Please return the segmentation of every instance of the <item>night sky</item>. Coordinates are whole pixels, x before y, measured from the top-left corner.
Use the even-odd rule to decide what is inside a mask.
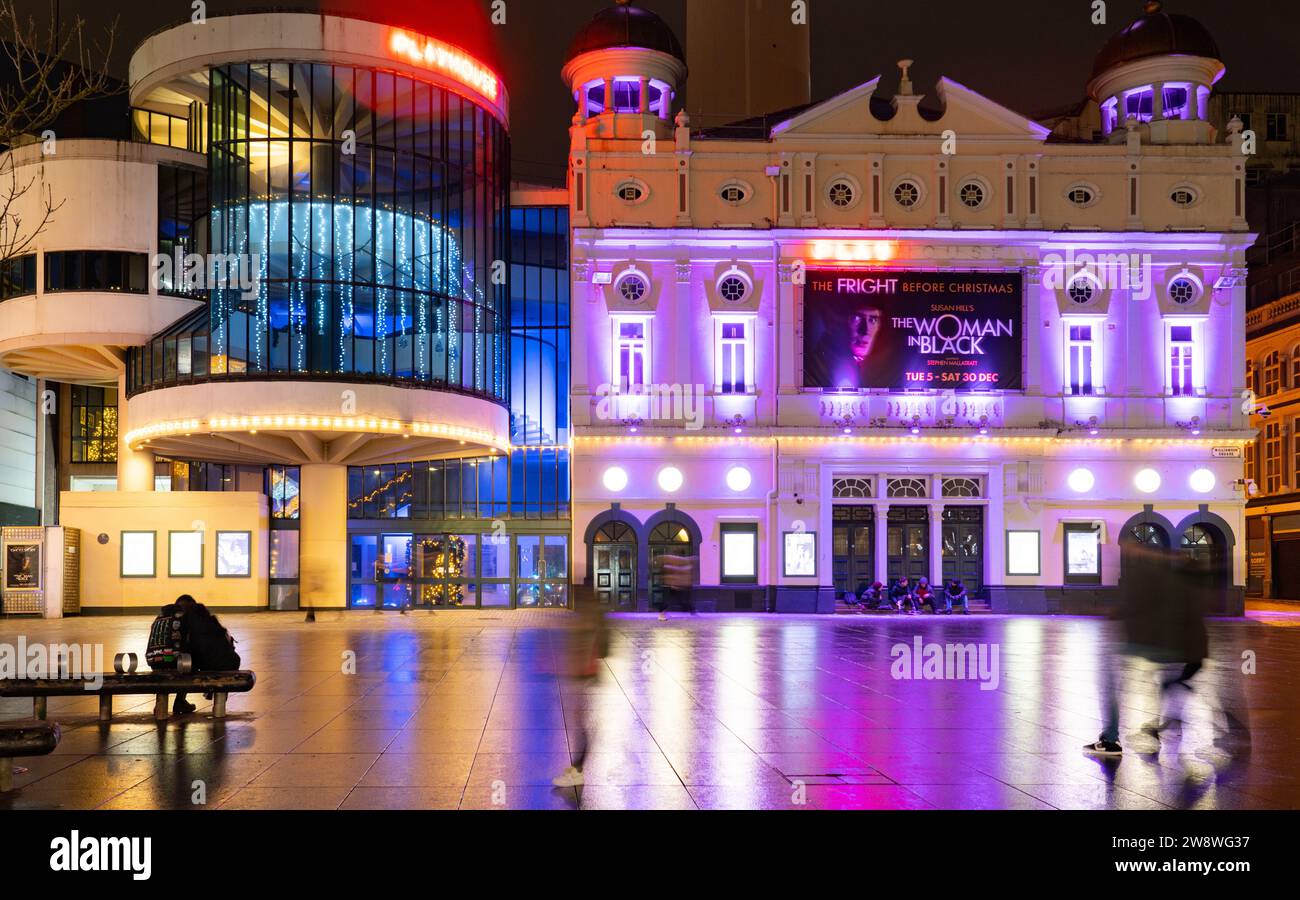
[[[948,76],[1019,112],[1032,115],[1082,99],[1094,55],[1110,35],[1141,13],[1142,0],[1107,0],[1107,25],[1091,25],[1092,0],[808,0],[813,62],[813,99],[823,99],[883,73],[883,92],[892,92],[897,82],[896,59],[916,59],[911,75],[919,93],[929,93],[939,75]],[[572,35],[608,0],[506,0],[507,24],[494,27],[486,21],[492,0],[329,0],[320,4],[209,0],[207,10],[214,14],[244,10],[321,8],[360,11],[366,16],[418,28],[464,45],[495,65],[510,90],[516,179],[562,182],[572,102],[558,75]],[[1221,90],[1300,92],[1296,60],[1300,53],[1300,4],[1290,0],[1167,0],[1164,10],[1197,17],[1217,39],[1227,70]],[[139,41],[163,26],[190,18],[190,0],[59,0],[61,16],[80,15],[98,29],[118,14],[120,19],[114,73],[125,78],[129,55]],[[637,4],[659,13],[685,43],[685,0],[638,0]],[[24,0],[20,5],[44,22],[49,7],[45,0]],[[775,13],[788,14],[789,2],[768,0]]]

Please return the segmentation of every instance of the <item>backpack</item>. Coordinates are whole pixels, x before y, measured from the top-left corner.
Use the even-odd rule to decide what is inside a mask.
[[[180,613],[160,615],[156,617],[151,626],[146,649],[145,660],[151,669],[174,669],[177,665],[179,654],[184,652],[184,641],[182,631],[182,617]]]

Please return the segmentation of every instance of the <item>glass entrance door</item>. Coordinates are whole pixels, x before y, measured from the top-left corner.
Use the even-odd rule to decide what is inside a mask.
[[[838,600],[849,594],[860,597],[863,591],[875,580],[874,569],[874,507],[867,505],[843,505],[833,507],[833,580]]]
[[[891,506],[888,512],[887,552],[888,556],[887,567],[888,577],[891,582],[905,576],[914,583],[921,577],[929,577],[929,552],[928,539],[929,535],[928,508],[924,506]]]
[[[411,568],[412,534],[385,534],[380,536],[379,547],[379,558],[376,566],[380,600],[382,608],[397,609],[408,608],[412,603],[411,584]]]
[[[964,585],[972,594],[982,587],[984,537],[983,532],[983,506],[951,506],[944,509],[942,530],[943,552],[943,575],[945,582],[955,578],[961,579]]]

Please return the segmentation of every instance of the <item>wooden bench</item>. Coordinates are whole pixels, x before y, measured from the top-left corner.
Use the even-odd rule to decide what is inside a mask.
[[[251,691],[256,683],[255,673],[247,670],[221,672],[207,671],[182,673],[164,670],[139,673],[106,673],[101,676],[102,682],[96,690],[86,680],[70,678],[0,679],[0,697],[33,697],[34,717],[41,721],[46,718],[48,698],[52,696],[82,696],[93,693],[99,697],[99,721],[110,721],[113,713],[112,698],[118,695],[152,695],[156,697],[154,718],[160,722],[169,718],[168,699],[171,694],[213,694],[213,718],[225,718],[227,694],[232,692],[239,693]]]
[[[13,761],[15,757],[39,756],[51,753],[56,747],[60,739],[59,724],[42,721],[19,721],[15,722],[0,722],[0,794],[13,790]]]

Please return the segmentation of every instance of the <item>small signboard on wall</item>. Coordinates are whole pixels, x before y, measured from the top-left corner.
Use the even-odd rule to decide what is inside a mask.
[[[1211,452],[1213,458],[1232,458],[1234,459],[1242,457],[1242,447],[1217,446],[1212,448]]]

